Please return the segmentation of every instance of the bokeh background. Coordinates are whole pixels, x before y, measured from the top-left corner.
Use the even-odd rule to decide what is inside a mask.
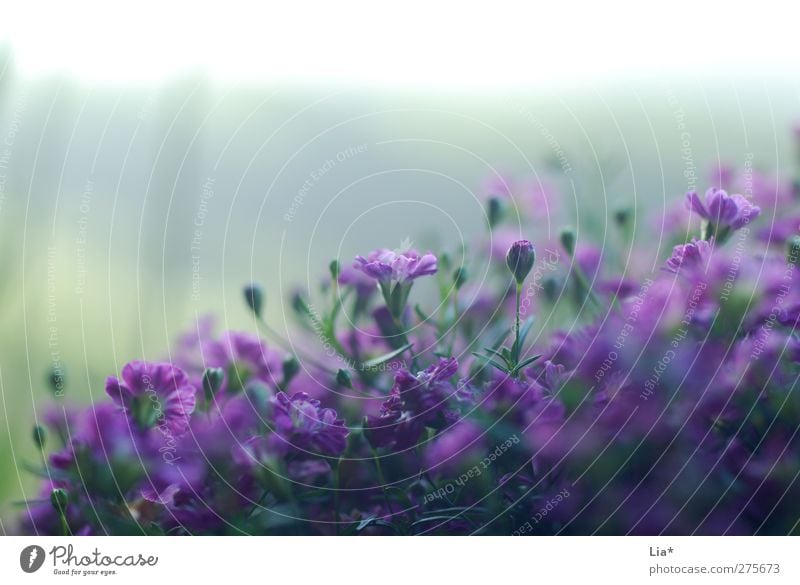
[[[285,326],[286,297],[295,287],[312,288],[332,258],[347,260],[380,246],[394,247],[409,238],[421,249],[471,239],[485,231],[484,198],[505,179],[557,187],[569,222],[602,246],[613,212],[625,207],[634,211],[634,241],[651,243],[657,230],[648,218],[665,214],[690,186],[703,190],[721,164],[752,164],[770,173],[785,173],[796,159],[793,126],[800,118],[798,75],[780,53],[761,52],[745,22],[721,28],[692,48],[692,13],[683,14],[684,28],[664,32],[662,53],[642,55],[635,49],[641,34],[626,28],[588,35],[582,19],[566,38],[504,17],[505,31],[476,17],[464,31],[464,43],[435,54],[435,26],[417,36],[404,24],[427,21],[406,13],[394,27],[363,26],[351,18],[349,30],[336,29],[327,15],[310,15],[300,40],[287,31],[262,52],[246,51],[235,40],[260,35],[248,18],[209,19],[214,31],[192,36],[196,44],[184,47],[180,27],[148,33],[156,18],[143,7],[115,11],[97,5],[92,20],[37,17],[33,7],[0,38],[0,494],[2,533],[14,517],[14,502],[29,496],[35,479],[24,473],[23,462],[38,458],[30,435],[34,421],[52,398],[47,378],[54,367],[65,369],[68,399],[83,402],[104,396],[103,381],[131,358],[161,358],[177,335],[202,314],[215,313],[222,328],[251,326],[239,293],[243,282],[258,281],[267,289],[267,317],[279,330]],[[282,31],[280,23],[264,20],[264,35]],[[253,64],[264,60],[273,68],[266,74]],[[560,230],[555,219],[541,229]],[[199,43],[212,49],[197,56]],[[203,66],[213,53],[216,67]]]

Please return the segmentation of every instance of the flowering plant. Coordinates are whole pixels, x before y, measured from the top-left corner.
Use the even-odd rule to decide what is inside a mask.
[[[57,402],[33,433],[44,459],[32,469],[42,476],[41,495],[26,501],[20,522],[25,533],[56,534],[792,534],[800,532],[800,338],[796,332],[800,311],[800,207],[794,198],[773,199],[768,189],[743,196],[712,187],[703,200],[694,192],[687,194],[686,211],[702,219],[702,229],[692,233],[687,215],[661,239],[675,245],[671,256],[641,244],[625,250],[632,215],[615,212],[621,250],[600,250],[568,228],[551,241],[524,204],[514,206],[521,216],[509,222],[509,199],[528,195],[510,192],[487,198],[490,243],[479,242],[474,253],[379,249],[344,265],[332,261],[324,288],[334,296],[321,312],[302,294],[292,302],[305,343],[285,344],[266,323],[264,293],[255,283],[244,288],[244,300],[256,318],[260,331],[216,333],[207,321],[180,338],[166,362],[131,362],[107,382],[108,401],[81,409]],[[432,302],[412,294],[412,285],[422,278],[437,282],[440,297]],[[660,257],[657,269],[624,257],[649,252]],[[760,208],[771,208],[788,225],[774,230]],[[349,327],[342,330],[337,317],[349,305]],[[509,226],[522,219],[527,240]],[[307,349],[321,340],[330,351]]]

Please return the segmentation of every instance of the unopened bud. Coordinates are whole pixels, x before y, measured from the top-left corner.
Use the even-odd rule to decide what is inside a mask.
[[[50,500],[53,507],[58,513],[62,515],[65,514],[68,503],[68,495],[67,491],[61,488],[53,489],[50,495]]]
[[[614,219],[617,225],[622,228],[626,227],[630,219],[631,215],[631,210],[628,208],[624,208],[614,211]]]
[[[245,301],[247,305],[256,317],[261,317],[263,305],[264,296],[262,288],[256,284],[252,284],[245,287],[243,291]]]
[[[465,266],[461,266],[454,271],[453,278],[454,285],[457,290],[461,289],[462,287],[468,279],[469,273]]]
[[[336,376],[336,380],[338,384],[347,388],[352,389],[352,379],[350,374],[347,370],[343,369],[338,369]]]
[[[534,248],[531,242],[527,240],[519,240],[513,244],[509,249],[506,258],[506,262],[509,269],[512,273],[518,285],[521,285],[530,272],[534,265],[535,261],[535,253]]]
[[[205,368],[202,378],[202,387],[206,404],[211,404],[213,401],[215,396],[220,389],[224,380],[224,372],[222,368]]]
[[[44,428],[40,425],[35,425],[33,429],[33,439],[35,444],[40,451],[44,450],[46,442],[46,432]]]
[[[503,214],[503,208],[502,201],[496,197],[492,197],[488,200],[487,207],[487,211],[489,226],[492,230],[500,221]]]
[[[64,368],[60,364],[52,367],[47,377],[47,381],[54,396],[61,397],[64,395],[66,381]]]
[[[567,228],[562,231],[560,235],[560,241],[563,247],[567,253],[571,256],[573,256],[575,251],[576,238],[575,233],[571,228]]]
[[[339,277],[340,271],[340,264],[338,260],[332,260],[329,265],[329,269],[332,281],[337,282]]]

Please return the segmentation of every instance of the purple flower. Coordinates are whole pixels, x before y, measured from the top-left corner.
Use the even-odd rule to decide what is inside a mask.
[[[693,238],[691,242],[682,245],[678,245],[673,248],[672,256],[666,262],[666,270],[677,273],[682,269],[693,270],[704,270],[711,255],[712,249],[712,242],[701,240],[697,240]]]
[[[456,424],[442,432],[434,439],[425,452],[425,464],[432,472],[457,475],[461,471],[468,468],[470,463],[483,457],[485,448],[482,429],[476,424],[467,420]]]
[[[196,389],[190,383],[184,371],[168,363],[153,363],[138,361],[133,361],[123,367],[121,380],[115,377],[109,377],[106,382],[106,392],[118,404],[123,407],[130,419],[143,430],[158,426],[177,434],[185,431],[189,423],[189,417],[194,410]]]
[[[800,219],[795,215],[790,215],[789,217],[777,218],[771,223],[760,230],[757,235],[758,239],[767,244],[774,244],[783,245],[790,239],[795,236],[800,234]]]
[[[363,271],[355,267],[345,266],[341,268],[338,277],[339,285],[352,287],[356,292],[358,299],[368,299],[376,290],[375,282]]]
[[[758,217],[761,210],[742,195],[737,194],[728,195],[726,191],[716,188],[711,188],[706,191],[704,203],[696,192],[689,192],[686,196],[686,207],[691,211],[709,222],[713,227],[715,234],[724,230],[738,230]]]
[[[404,410],[404,403],[397,394],[392,394],[383,404],[379,415],[368,415],[364,417],[363,427],[364,435],[371,446],[376,449],[380,448],[400,450],[404,450],[414,446],[425,428],[423,422],[411,412]]]
[[[202,389],[202,376],[206,368],[221,368],[224,372],[225,378],[217,394],[221,397],[236,394],[248,387],[253,382],[258,381],[270,387],[276,387],[282,375],[283,353],[267,345],[259,336],[246,332],[226,331],[219,335],[215,334],[213,321],[209,316],[199,319],[194,328],[179,337],[169,360],[188,374],[190,383],[198,389]]]
[[[450,421],[445,409],[448,398],[456,392],[447,381],[457,372],[458,364],[455,358],[442,359],[416,376],[405,370],[398,372],[389,398],[383,404],[379,416],[369,415],[364,418],[364,433],[370,444],[376,448],[391,448],[399,450],[407,449],[415,445],[425,427],[442,428],[448,425]]]
[[[217,340],[211,341],[204,346],[205,367],[218,367],[225,370],[226,378],[221,391],[229,393],[236,393],[247,387],[250,381],[257,380],[273,387],[277,387],[277,380],[281,377],[283,359],[280,353],[266,345],[264,341],[255,335],[247,333],[234,331],[227,331]]]
[[[404,252],[398,252],[386,249],[380,249],[370,253],[367,257],[357,256],[353,266],[373,278],[384,283],[392,281],[400,283],[411,281],[421,276],[436,274],[437,268],[437,258],[431,252],[421,255],[415,250],[408,250]]]
[[[319,401],[311,398],[305,393],[298,393],[290,397],[280,391],[271,401],[273,410],[272,417],[275,432],[286,445],[306,454],[315,455],[320,454],[337,457],[345,451],[348,432],[344,422],[333,409],[320,407]]]

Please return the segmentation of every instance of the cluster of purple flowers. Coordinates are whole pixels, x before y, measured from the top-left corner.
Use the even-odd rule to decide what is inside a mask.
[[[217,333],[206,319],[179,339],[166,362],[132,362],[106,384],[109,401],[80,409],[56,403],[34,435],[43,453],[41,495],[26,502],[21,530],[41,534],[792,534],[800,532],[800,341],[800,202],[789,185],[749,180],[757,188],[747,197],[712,187],[703,198],[689,192],[683,216],[676,215],[661,241],[675,247],[655,269],[627,254],[593,246],[568,229],[549,241],[531,201],[547,201],[549,213],[557,219],[558,199],[551,188],[519,189],[516,182],[502,180],[503,193],[488,193],[489,243],[483,240],[485,254],[377,250],[343,268],[335,261],[322,287],[330,306],[297,295],[293,300],[301,341],[284,346],[304,349],[295,356],[251,333]],[[412,296],[413,283],[422,277],[437,280],[440,298],[430,301]],[[266,331],[261,290],[251,284],[244,299]],[[630,213],[618,212],[613,219],[623,234],[636,226]],[[724,187],[736,189],[736,173],[726,173]],[[337,318],[347,306],[347,328]]]

